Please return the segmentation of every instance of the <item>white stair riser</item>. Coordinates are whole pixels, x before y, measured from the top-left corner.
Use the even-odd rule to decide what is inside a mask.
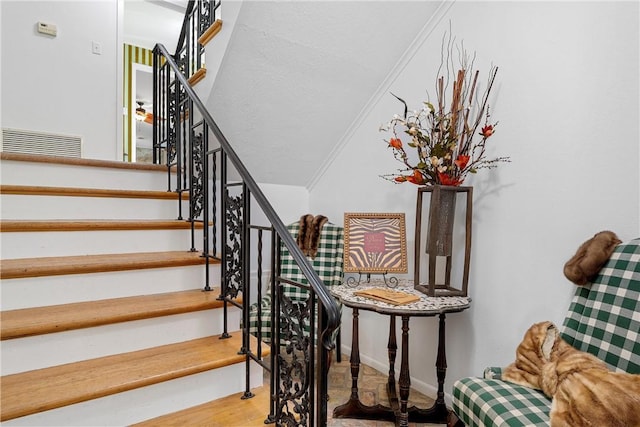
[[[205,288],[205,265],[196,265],[183,267],[150,269],[84,274],[39,277],[3,280],[0,288],[1,294],[1,310],[8,310],[32,307],[37,307],[87,301],[161,293],[184,290],[201,289]],[[210,287],[219,286],[219,265],[210,265],[211,282]]]
[[[168,189],[168,173],[135,170],[50,164],[46,163],[34,163],[3,160],[0,164],[2,184],[8,185],[46,186],[67,187],[79,187],[109,189],[144,190],[156,190],[163,191]],[[172,173],[172,184],[175,188],[176,174]]]
[[[121,219],[125,220],[150,219],[172,220],[178,217],[178,200],[137,199],[127,198],[93,197],[70,197],[10,195],[3,194],[0,198],[2,219],[42,220],[49,219],[53,220],[62,219]],[[187,205],[183,202],[183,218],[188,217]]]
[[[117,426],[128,425],[180,410],[243,391],[245,386],[244,374],[245,370],[244,362],[226,367],[189,376],[113,395],[3,422],[3,426]],[[262,370],[257,364],[251,363],[251,388],[262,385]],[[269,414],[265,411],[265,418]]]
[[[219,334],[223,327],[223,309],[214,309],[11,340],[2,341],[2,375],[37,369]],[[3,426],[17,425],[46,426],[127,425],[186,408],[244,390],[245,364],[222,368],[4,422]],[[204,265],[195,266],[2,280],[0,303],[2,310],[7,310],[203,288],[205,284]],[[191,249],[190,230],[149,230],[145,231],[40,232],[1,233],[0,238],[3,259],[109,253],[125,253]],[[0,195],[0,214],[3,220],[111,220],[173,220],[178,218],[178,200],[55,196],[4,195]],[[3,161],[0,167],[2,184],[113,189],[167,191],[167,174],[115,169]],[[228,328],[235,332],[239,327],[241,312],[236,308],[230,307]],[[251,368],[252,387],[262,385],[262,369],[253,362]],[[220,267],[211,265],[211,287],[219,286]],[[182,218],[188,218],[188,203],[182,202]],[[201,231],[196,231],[196,249],[201,249]]]
[[[43,232],[5,232],[1,234],[0,239],[2,251],[2,259],[82,255],[166,251],[189,251],[191,247],[191,230],[105,230],[103,231]],[[195,230],[194,237],[195,249],[201,251],[202,247],[202,230]]]
[[[29,337],[2,341],[2,375],[6,375],[127,352],[221,334],[223,330],[223,309],[215,309],[114,324]],[[240,323],[241,311],[232,306],[229,310],[229,331],[238,331]]]

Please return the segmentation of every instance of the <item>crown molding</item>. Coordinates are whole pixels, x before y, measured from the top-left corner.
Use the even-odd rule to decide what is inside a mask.
[[[421,47],[431,36],[433,32],[438,25],[444,18],[456,0],[442,0],[432,16],[428,20],[416,37],[411,43],[400,58],[396,65],[390,71],[340,139],[318,170],[306,185],[307,189],[311,192],[325,174],[330,166],[343,150],[346,144],[368,116],[373,108],[385,94],[387,94],[392,84],[399,76],[416,54]]]

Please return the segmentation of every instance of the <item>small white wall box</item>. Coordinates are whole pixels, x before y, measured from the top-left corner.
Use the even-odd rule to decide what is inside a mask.
[[[37,25],[38,32],[52,36],[57,36],[57,26],[54,24],[50,24],[42,22],[38,22]]]

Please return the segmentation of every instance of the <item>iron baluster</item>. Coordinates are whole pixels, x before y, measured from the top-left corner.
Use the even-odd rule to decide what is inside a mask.
[[[211,245],[211,253],[213,257],[217,257],[217,220],[216,222],[217,214],[217,187],[216,183],[217,169],[217,156],[218,150],[211,151],[212,160],[211,165],[212,169],[211,176],[212,187],[211,189],[213,202],[210,207],[211,211],[212,224]],[[209,147],[208,138],[208,127],[205,121],[204,125],[206,142],[205,147]],[[208,245],[206,250],[209,250]],[[209,235],[208,231],[206,235]]]
[[[223,300],[224,330],[222,337],[228,336],[228,304],[243,308],[242,350],[246,355],[246,397],[250,396],[250,363],[255,362],[270,370],[270,406],[267,420],[282,425],[326,425],[327,372],[333,332],[339,324],[339,308],[255,181],[246,169],[188,82],[188,75],[198,55],[181,48],[174,56],[168,54],[162,45],[157,45],[154,52],[154,159],[157,163],[165,160],[169,174],[168,189],[180,195],[189,193],[189,218],[192,223],[191,249],[197,248],[194,221],[203,220],[202,255],[206,258],[205,289],[210,291],[209,258],[218,256],[217,250],[220,239],[220,292],[219,299]],[[258,229],[257,294],[260,301],[263,294],[263,230],[249,223],[253,206],[258,206],[270,224],[263,228],[271,231],[271,272],[269,281],[271,296],[271,364],[262,360],[262,336],[259,332],[256,353],[252,350],[247,314],[254,290],[250,277],[253,252],[250,243],[254,229]],[[287,248],[305,279],[304,285],[281,277],[280,251]],[[305,300],[292,300],[283,293],[283,286],[303,287],[310,296]],[[233,176],[239,176],[239,182],[229,183],[229,166],[234,167]],[[209,135],[214,137],[219,147],[209,151]],[[213,18],[219,2],[208,4],[197,2],[198,6],[214,8]],[[197,38],[186,30],[184,40],[193,40]],[[182,201],[179,201],[178,216],[182,218]],[[174,170],[176,175],[174,188],[170,174]],[[235,298],[242,292],[242,306]]]

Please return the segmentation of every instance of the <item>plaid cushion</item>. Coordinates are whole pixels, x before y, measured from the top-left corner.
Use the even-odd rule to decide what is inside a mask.
[[[640,372],[640,238],[619,246],[591,284],[577,289],[563,324],[561,336],[579,350],[590,352],[606,362],[612,369],[636,374]],[[501,371],[498,367],[485,370],[485,378],[464,378],[454,383],[453,390],[453,410],[463,423],[469,426],[527,426],[548,425],[551,401],[538,391],[499,380]]]
[[[475,378],[470,377],[459,380],[454,384],[453,393],[453,410],[463,423],[468,426],[484,426],[488,427],[495,426],[527,426],[548,425],[551,401],[541,392],[528,388],[498,380]]]
[[[343,259],[344,245],[343,228],[327,222],[322,228],[318,244],[317,253],[314,258],[307,258],[326,286],[340,285],[343,280]],[[271,312],[270,308],[271,302],[270,289],[260,302],[261,310],[258,320],[258,304],[253,304],[250,308],[250,332],[257,337],[260,328],[263,341],[270,342]],[[297,265],[288,249],[281,244],[280,273],[282,277],[304,285],[308,285],[308,281]],[[307,300],[309,294],[307,289],[286,283],[282,283],[282,293],[294,302],[303,302]],[[299,228],[299,221],[286,226],[293,238],[297,239]]]
[[[607,363],[611,369],[640,375],[640,238],[627,244],[619,245],[593,282],[590,286],[578,287],[567,316],[564,321],[562,335],[565,340],[577,349],[591,353]]]
[[[341,284],[343,279],[343,253],[344,249],[343,228],[333,224],[327,223],[322,227],[316,257],[307,259],[311,262],[312,266],[326,286],[333,286]],[[280,264],[281,272],[281,276],[301,284],[308,285],[308,281],[294,260],[286,246],[281,245],[281,260]],[[293,301],[302,301],[307,299],[309,293],[306,289],[287,284],[283,284],[282,292]],[[286,226],[294,239],[297,239],[299,228],[299,222]]]

